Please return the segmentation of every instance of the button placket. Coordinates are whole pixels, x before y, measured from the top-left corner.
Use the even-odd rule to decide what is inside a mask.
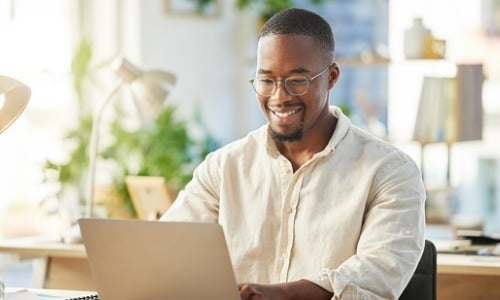
[[[275,279],[278,281],[283,281],[283,274],[286,274],[288,266],[288,255],[287,248],[288,250],[289,239],[288,234],[289,230],[288,213],[285,213],[290,206],[289,199],[291,193],[289,191],[292,185],[294,178],[292,167],[290,163],[286,158],[282,157],[283,159],[279,161],[279,168],[281,172],[281,177],[282,197],[281,201],[282,203],[281,219],[281,223],[279,235],[279,242],[277,252],[276,252],[279,256],[276,262],[276,274],[280,277]]]
[[[299,170],[293,176],[291,182],[289,186],[288,194],[286,199],[289,199],[289,202],[285,208],[284,207],[283,218],[284,224],[286,224],[286,232],[284,228],[283,232],[285,233],[286,238],[282,239],[287,243],[284,244],[285,250],[282,254],[282,258],[283,262],[282,271],[280,275],[282,281],[287,281],[290,266],[292,249],[295,238],[295,223],[301,187],[303,179],[303,171]]]

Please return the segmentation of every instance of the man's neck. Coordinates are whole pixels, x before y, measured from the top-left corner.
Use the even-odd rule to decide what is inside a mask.
[[[313,157],[313,155],[323,150],[329,142],[335,130],[337,122],[337,118],[330,113],[329,113],[328,117],[324,119],[323,124],[318,124],[313,128],[309,128],[304,134],[300,141],[292,142],[287,142],[277,143],[278,150],[292,163],[293,169],[294,171],[298,170],[301,166]]]

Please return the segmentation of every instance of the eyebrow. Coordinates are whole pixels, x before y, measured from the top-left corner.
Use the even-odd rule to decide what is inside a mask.
[[[299,68],[293,69],[288,72],[291,74],[299,74],[310,73],[310,70],[300,67],[302,68]],[[263,69],[258,69],[256,73],[256,74],[267,75],[272,74],[272,71]]]

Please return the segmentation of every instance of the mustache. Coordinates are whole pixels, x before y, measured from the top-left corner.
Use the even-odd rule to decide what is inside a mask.
[[[302,108],[305,108],[305,104],[301,102],[294,103],[288,102],[283,102],[285,103],[271,104],[267,104],[268,108],[273,109],[279,109],[291,107],[296,107],[298,106]]]

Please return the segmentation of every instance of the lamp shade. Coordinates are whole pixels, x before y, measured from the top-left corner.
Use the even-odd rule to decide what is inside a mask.
[[[425,77],[423,81],[419,108],[415,125],[413,139],[423,144],[443,142],[450,144],[457,142],[479,140],[482,138],[483,117],[482,100],[482,88],[484,79],[483,68],[482,64],[459,64],[457,67],[457,75],[451,78],[439,77]]]
[[[29,100],[31,95],[31,91],[29,87],[22,83],[12,78],[5,76],[0,76],[0,133],[9,127],[17,118],[22,112],[25,108]]]
[[[143,71],[137,68],[124,58],[122,58],[117,61],[115,66],[116,74],[122,79],[125,84],[129,85],[133,95],[137,109],[143,118],[149,118],[154,116],[160,109],[168,95],[168,91],[164,87],[165,83],[172,85],[174,85],[176,81],[176,77],[172,74],[167,72],[154,70],[150,71]]]

